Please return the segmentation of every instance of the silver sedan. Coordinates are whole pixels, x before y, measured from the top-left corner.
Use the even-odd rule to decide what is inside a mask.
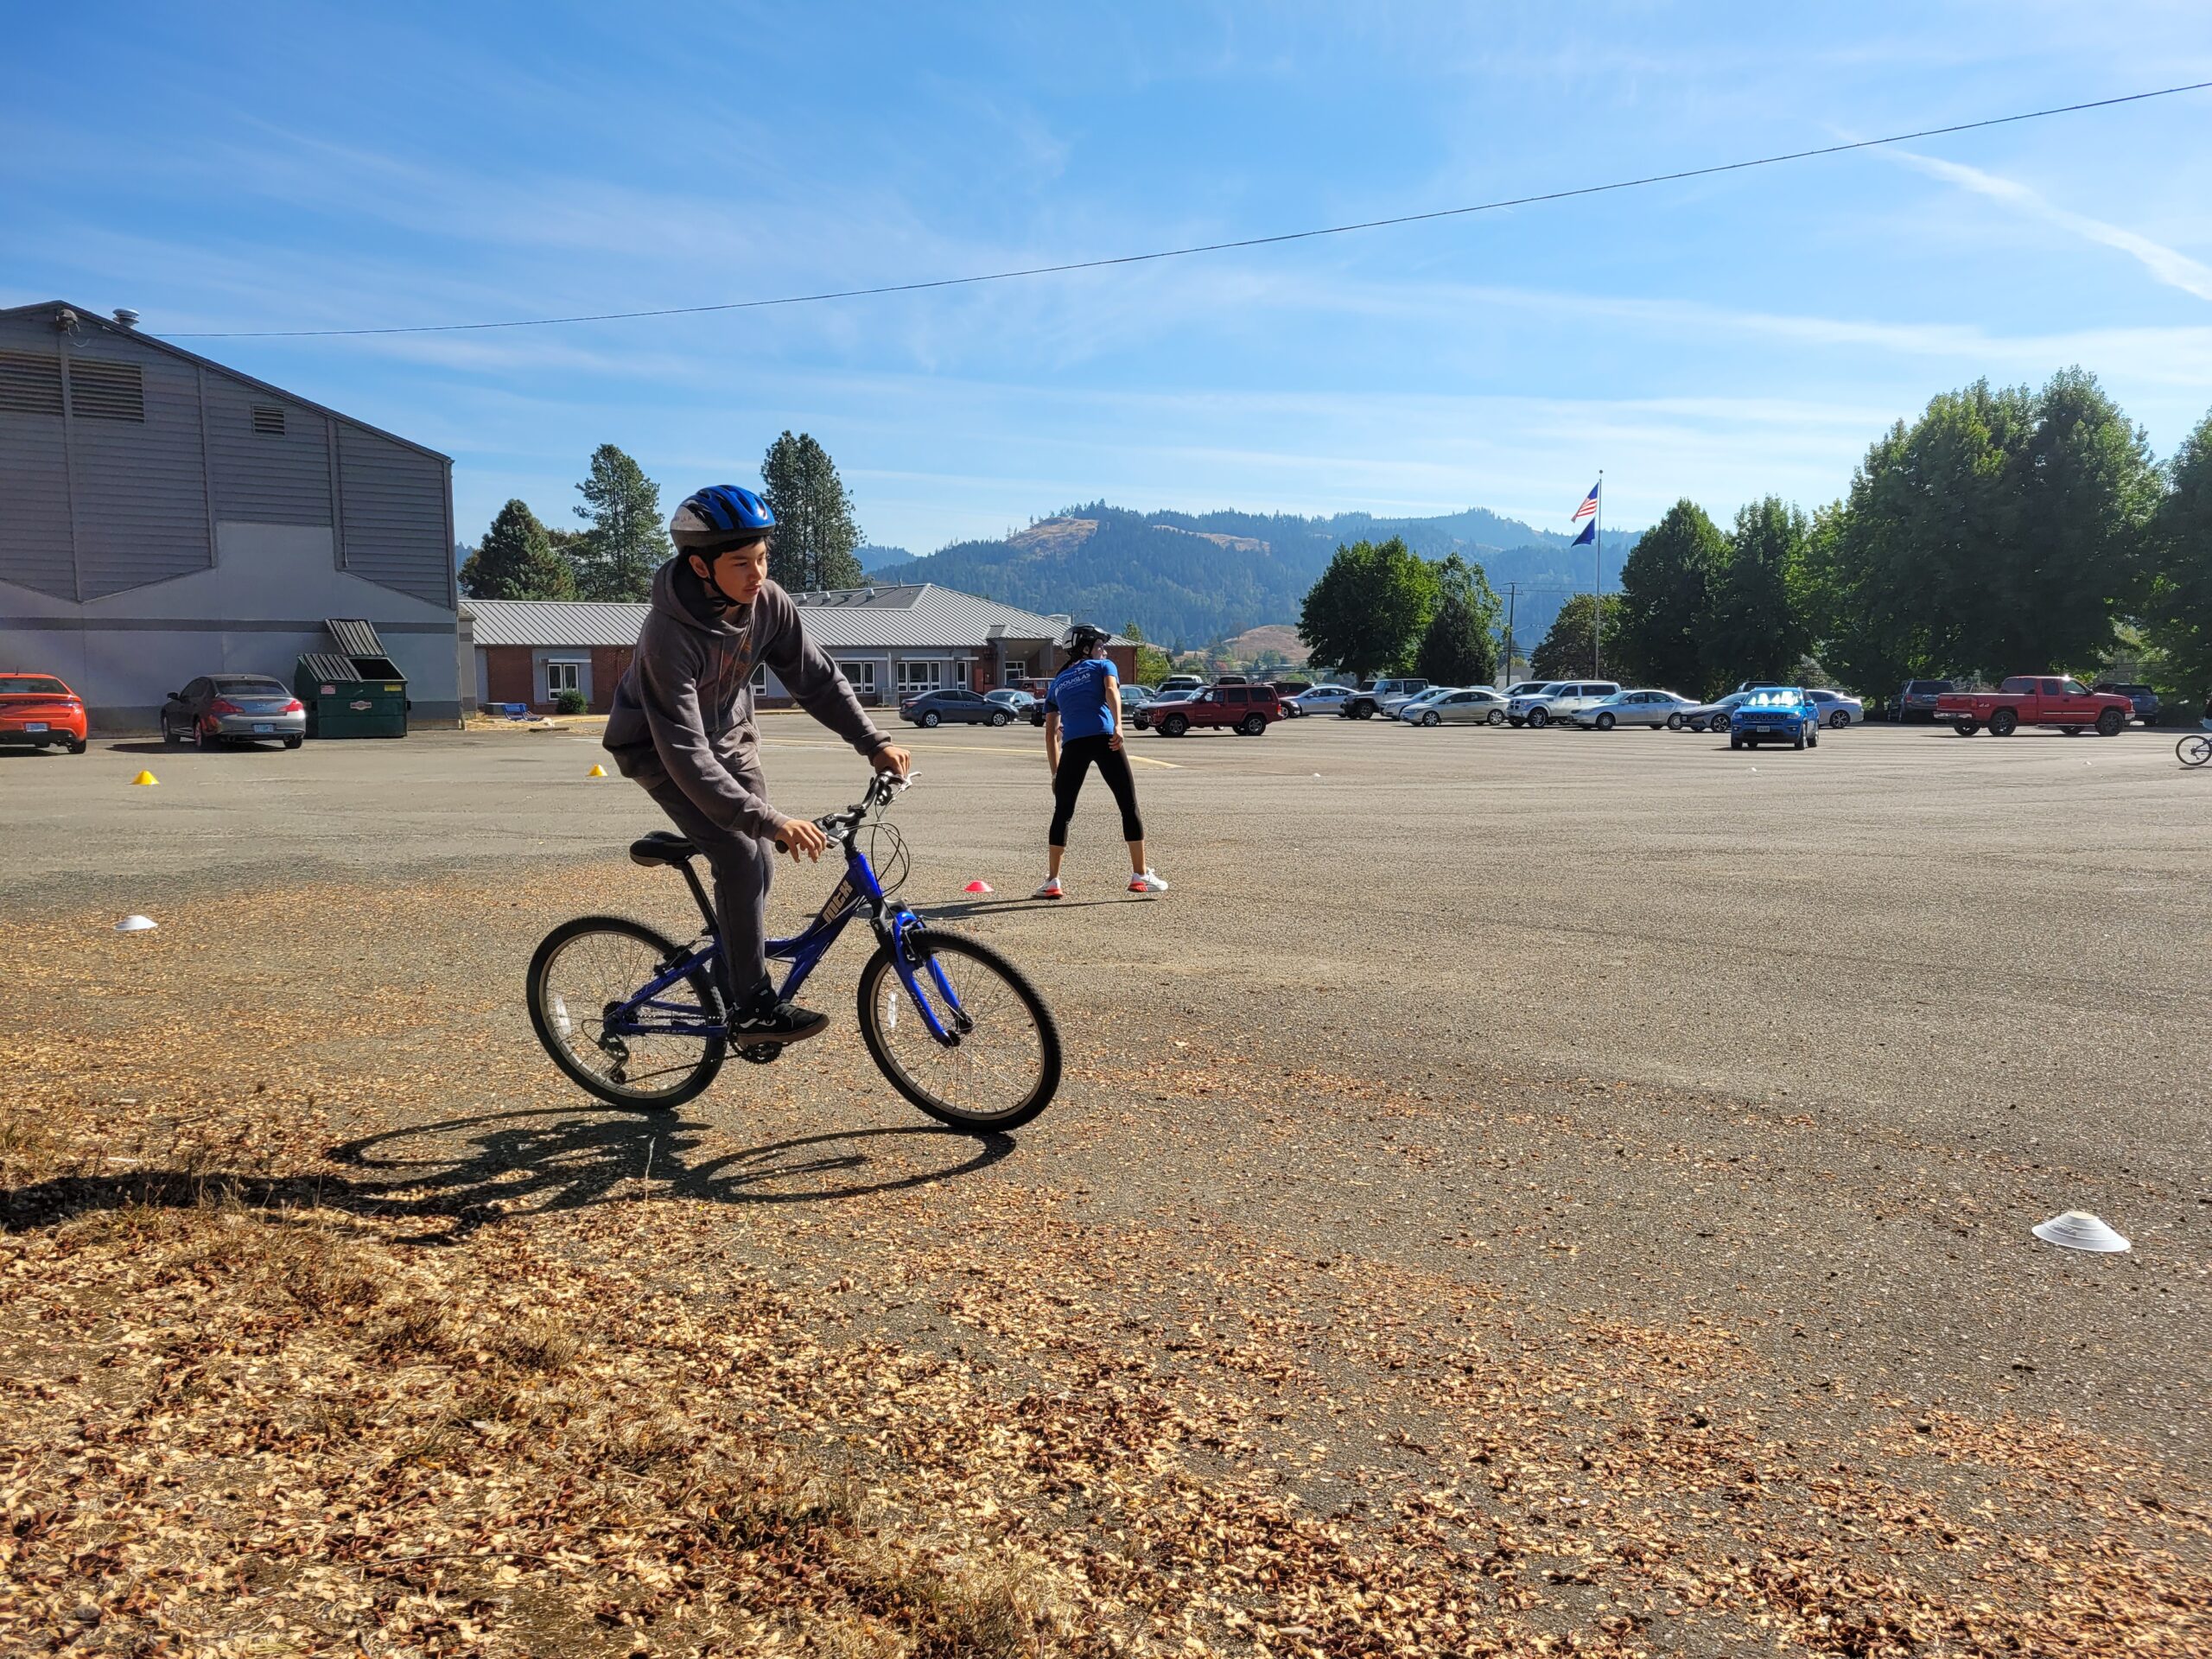
[[[1818,709],[1822,723],[1834,730],[1864,723],[1865,711],[1863,702],[1857,698],[1826,689],[1813,689],[1808,694]]]
[[[170,696],[159,714],[161,737],[170,747],[189,742],[204,748],[220,744],[281,741],[288,750],[301,747],[306,732],[304,706],[283,683],[264,676],[225,674],[197,677]]]
[[[1498,692],[1485,686],[1450,691],[1432,701],[1410,708],[1401,717],[1411,723],[1430,728],[1447,724],[1472,724],[1504,725],[1506,719],[1506,699]]]
[[[1609,730],[1617,726],[1669,727],[1678,729],[1688,709],[1694,706],[1690,700],[1669,691],[1656,690],[1624,690],[1596,702],[1576,708],[1571,715],[1574,724],[1586,729]]]
[[[1735,708],[1751,694],[1748,692],[1733,692],[1712,702],[1688,706],[1681,709],[1682,725],[1678,727],[1670,722],[1670,729],[1681,729],[1683,726],[1694,732],[1724,732],[1728,729],[1730,716]]]

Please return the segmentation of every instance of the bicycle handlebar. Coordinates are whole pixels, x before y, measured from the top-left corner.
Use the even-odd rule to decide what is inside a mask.
[[[902,777],[895,772],[880,772],[874,774],[864,799],[840,813],[825,814],[812,820],[831,839],[841,839],[856,829],[862,819],[871,811],[888,804],[891,799],[917,781],[917,775],[910,772]]]

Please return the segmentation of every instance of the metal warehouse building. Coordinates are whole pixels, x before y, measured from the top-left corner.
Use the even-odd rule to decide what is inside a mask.
[[[1048,617],[931,583],[793,594],[806,634],[834,659],[866,705],[880,706],[930,690],[964,685],[979,690],[1050,676],[1063,662],[1054,643],[1069,624],[1066,616]],[[513,702],[549,712],[563,690],[579,691],[593,712],[606,712],[650,607],[644,603],[467,600],[476,662],[476,698],[487,707]],[[767,707],[788,704],[789,696],[764,664],[754,676],[755,699]],[[1135,645],[1116,638],[1108,647],[1124,677],[1134,672]]]
[[[103,728],[150,727],[166,695],[197,676],[220,671],[265,672],[289,683],[298,656],[330,648],[327,618],[367,619],[408,680],[415,720],[457,718],[461,702],[449,458],[137,332],[129,312],[111,321],[57,302],[0,310],[0,669],[53,672],[70,683]]]

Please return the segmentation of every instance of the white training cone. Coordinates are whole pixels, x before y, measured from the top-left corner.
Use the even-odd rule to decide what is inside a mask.
[[[134,913],[125,917],[123,920],[117,924],[114,931],[125,933],[153,931],[158,925],[143,914]]]
[[[2031,1229],[2035,1237],[2058,1247],[2095,1253],[2121,1253],[2130,1250],[2130,1242],[2091,1213],[2069,1210]]]

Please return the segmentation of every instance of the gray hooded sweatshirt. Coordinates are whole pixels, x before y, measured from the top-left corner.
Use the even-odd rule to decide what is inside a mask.
[[[805,709],[867,758],[886,742],[833,663],[802,632],[798,607],[780,585],[766,582],[749,607],[719,612],[710,601],[705,586],[680,553],[656,572],[649,613],[632,660],[615,691],[603,741],[620,772],[649,789],[669,780],[715,823],[765,838],[776,835],[790,819],[768,804],[760,768],[751,683],[756,665],[765,663]]]

